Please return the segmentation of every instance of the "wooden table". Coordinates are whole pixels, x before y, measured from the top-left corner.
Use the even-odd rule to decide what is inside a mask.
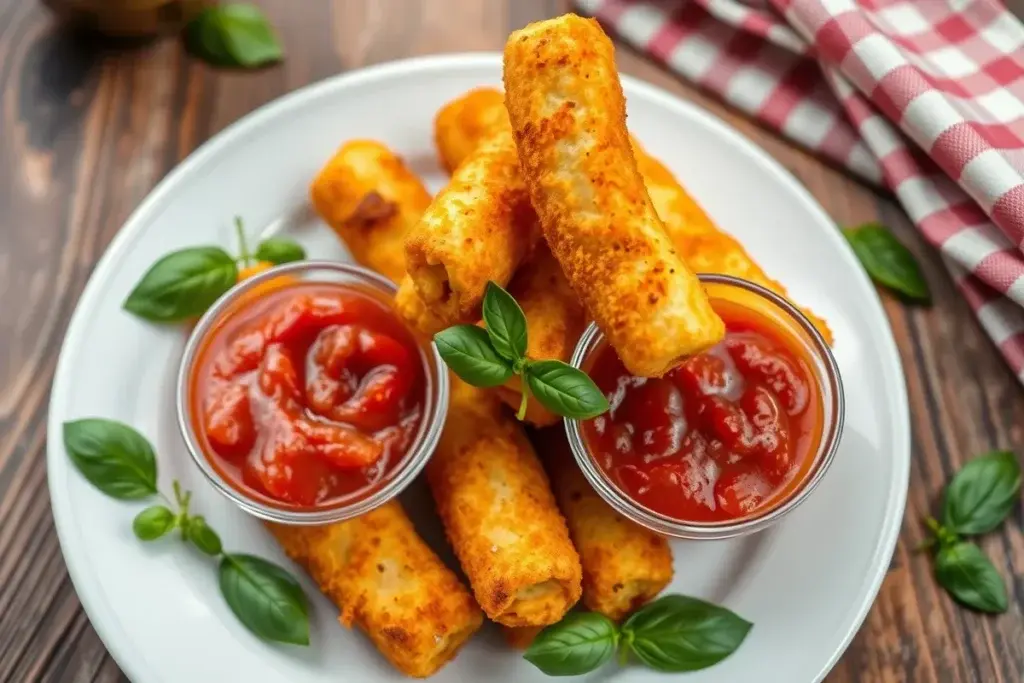
[[[60,33],[36,1],[0,0],[0,349],[0,618],[0,681],[112,681],[125,680],[82,612],[58,546],[45,483],[45,426],[50,384],[67,321],[95,262],[129,214],[158,181],[198,145],[257,106],[309,82],[374,63],[412,55],[456,51],[500,49],[508,33],[526,23],[567,11],[566,0],[265,0],[261,2],[287,45],[288,58],[281,66],[256,73],[218,72],[188,58],[174,39],[124,50]],[[912,551],[924,534],[919,520],[935,508],[937,492],[962,461],[979,452],[998,447],[1024,453],[1024,395],[941,267],[938,257],[917,235],[895,203],[765,131],[623,48],[619,51],[622,70],[663,87],[716,113],[768,150],[808,187],[839,225],[875,220],[889,224],[920,258],[936,298],[932,309],[908,308],[889,298],[884,302],[902,355],[912,408],[914,461],[903,533],[880,594],[864,626],[829,678],[829,683],[922,682],[1024,682],[1024,538],[1020,508],[1003,530],[984,539],[983,546],[1010,584],[1011,612],[996,618],[981,617],[957,607],[934,583],[928,559]]]

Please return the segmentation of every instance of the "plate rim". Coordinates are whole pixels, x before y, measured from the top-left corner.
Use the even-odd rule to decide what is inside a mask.
[[[418,56],[378,63],[312,82],[261,105],[213,135],[167,173],[128,216],[95,265],[69,319],[56,363],[48,408],[46,449],[47,487],[59,545],[75,592],[100,640],[127,677],[137,683],[151,680],[145,654],[131,648],[116,615],[106,615],[101,602],[102,587],[90,571],[87,555],[70,529],[73,513],[67,497],[54,494],[60,490],[58,478],[70,471],[63,453],[56,404],[69,390],[67,384],[69,349],[79,345],[86,310],[96,306],[95,298],[104,279],[173,187],[207,159],[215,155],[244,130],[342,87],[411,72],[456,68],[491,67],[501,63],[502,55],[491,50]],[[887,352],[882,364],[899,379],[894,384],[895,409],[889,419],[894,439],[894,472],[887,498],[892,511],[886,516],[871,561],[874,568],[865,594],[841,640],[813,681],[820,682],[838,661],[860,629],[875,602],[897,544],[907,502],[911,461],[911,433],[909,401],[900,355],[887,314],[875,289],[863,272],[859,274],[873,292],[868,305],[877,310],[885,324],[885,339],[878,340]],[[833,222],[818,201],[792,173],[754,141],[711,112],[664,89],[633,76],[621,74],[624,90],[637,92],[671,110],[683,110],[741,148],[755,162],[769,170],[799,198],[806,208],[824,222]],[[842,244],[838,233],[829,237]]]

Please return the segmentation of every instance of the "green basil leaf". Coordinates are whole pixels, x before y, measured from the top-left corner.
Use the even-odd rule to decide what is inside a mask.
[[[201,551],[212,556],[218,556],[222,551],[222,545],[221,540],[216,532],[207,524],[202,516],[190,517],[187,524],[186,533],[187,539],[196,547]]]
[[[977,545],[966,541],[962,541],[953,545],[940,548],[935,558],[935,574],[938,581],[956,600],[969,607],[983,612],[1000,613],[1008,610],[1008,599],[1004,581],[990,561]]]
[[[695,598],[679,595],[667,595],[652,602],[631,616],[622,627],[622,636],[636,657],[652,668],[665,672],[681,672],[694,671],[715,665],[733,653],[742,643],[752,627],[751,623],[722,607]]]
[[[273,29],[264,15],[257,7],[246,4],[231,4],[212,7],[203,12],[186,27],[186,47],[195,55],[215,65],[224,66],[259,67],[282,59],[283,51]]]
[[[254,634],[268,641],[305,645],[309,644],[309,622],[307,601],[300,585],[286,570],[264,559],[246,554],[225,554],[221,560],[219,570],[219,582],[222,594],[231,609],[242,624]]]
[[[199,316],[236,283],[238,273],[235,260],[223,250],[217,247],[195,247],[174,252],[163,257],[150,268],[130,294],[123,305],[126,310],[145,319],[156,322],[176,322]]]
[[[963,466],[946,488],[944,510],[944,525],[956,533],[967,535],[977,535],[993,530],[1009,515],[1019,500],[1021,487],[1021,468],[1014,453],[1006,451],[996,451],[974,458]]]
[[[455,374],[469,384],[480,387],[491,387],[501,385],[511,377],[513,372],[509,363],[497,354],[493,348],[486,331],[474,325],[459,325],[442,330],[434,336],[434,341],[443,360]]]
[[[143,510],[134,518],[132,528],[137,538],[144,541],[155,540],[163,536],[176,526],[176,515],[168,508],[162,505],[154,505]]]
[[[931,302],[931,295],[926,281],[915,258],[908,249],[895,238],[890,231],[878,224],[867,224],[856,228],[843,229],[843,232],[858,258],[870,276],[877,282],[895,291],[910,300],[927,304]]]
[[[525,357],[527,346],[527,327],[525,315],[517,302],[508,292],[492,281],[488,281],[482,307],[484,324],[494,349],[502,356],[510,361],[517,361]]]
[[[560,676],[579,675],[595,670],[607,662],[614,654],[618,639],[617,626],[605,616],[595,612],[569,613],[559,622],[543,629],[536,637],[524,654],[524,658],[549,676]]]
[[[541,404],[550,411],[566,417],[578,419],[589,419],[610,410],[608,400],[587,374],[561,361],[555,360],[543,360],[528,362],[524,370],[529,389]]]
[[[63,423],[63,438],[65,450],[75,466],[89,482],[109,496],[121,499],[138,499],[156,494],[157,467],[154,453],[149,442],[134,429],[122,423],[106,419],[91,418]]]
[[[273,237],[261,241],[253,255],[255,259],[272,263],[276,265],[302,260],[306,258],[306,254],[302,246],[290,239],[278,237]]]
[[[220,7],[211,7],[206,9],[187,24],[183,32],[185,46],[188,52],[214,66],[236,66],[237,62],[228,50],[223,29],[220,20]]]

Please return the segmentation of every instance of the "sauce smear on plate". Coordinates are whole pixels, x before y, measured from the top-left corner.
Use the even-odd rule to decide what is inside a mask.
[[[369,495],[400,462],[420,424],[425,395],[425,381],[420,346],[382,299],[356,286],[326,283],[292,283],[262,295],[257,302],[243,300],[204,340],[191,381],[192,420],[209,460],[225,479],[242,490],[292,507],[320,507]]]
[[[767,316],[753,308],[724,299],[714,299],[713,306],[726,325],[725,340],[708,351],[692,357],[660,379],[634,377],[626,371],[614,350],[607,343],[595,351],[589,373],[611,402],[610,412],[581,424],[584,439],[597,464],[626,495],[655,512],[684,522],[707,523],[735,521],[773,505],[795,490],[809,470],[822,433],[823,402],[807,348]]]

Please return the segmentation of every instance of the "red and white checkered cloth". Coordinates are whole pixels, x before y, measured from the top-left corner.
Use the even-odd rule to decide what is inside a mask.
[[[940,250],[944,261],[981,323],[1023,383],[1024,379],[1024,27],[996,0],[575,0],[581,12],[594,16],[628,43],[802,145],[825,156],[868,181],[889,186],[926,239]]]

